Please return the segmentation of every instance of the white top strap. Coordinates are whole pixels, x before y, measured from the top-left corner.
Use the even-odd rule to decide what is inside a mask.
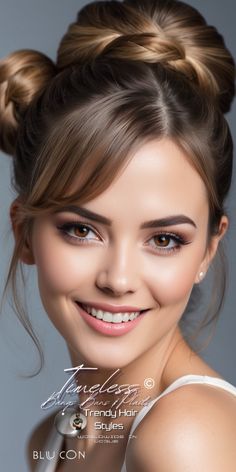
[[[132,435],[139,424],[148,412],[157,401],[164,396],[174,390],[184,385],[193,384],[203,384],[212,386],[220,388],[227,391],[235,396],[236,396],[236,389],[233,385],[226,381],[222,379],[208,376],[198,375],[193,375],[189,374],[191,375],[186,375],[179,378],[175,381],[167,388],[156,398],[152,400],[149,404],[143,407],[135,418],[130,431],[130,435]],[[125,457],[121,472],[127,472],[126,465],[126,454],[125,452]],[[126,447],[126,451],[129,443],[130,437]]]
[[[228,382],[222,379],[208,376],[198,375],[193,375],[189,374],[191,375],[186,375],[179,378],[175,381],[161,393],[158,397],[154,399],[147,405],[142,408],[135,418],[130,431],[130,436],[147,413],[158,400],[172,391],[184,385],[193,384],[204,384],[214,386],[220,388],[229,392],[236,396],[236,388]]]

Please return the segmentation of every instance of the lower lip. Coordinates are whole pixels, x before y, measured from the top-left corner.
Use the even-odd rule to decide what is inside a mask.
[[[127,333],[136,327],[140,322],[146,314],[148,312],[145,312],[133,320],[132,321],[117,323],[106,322],[98,319],[89,314],[77,303],[76,304],[80,314],[87,324],[95,330],[105,335],[112,336],[119,336]]]

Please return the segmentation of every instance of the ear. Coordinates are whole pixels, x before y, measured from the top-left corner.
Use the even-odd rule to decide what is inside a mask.
[[[200,283],[203,279],[204,278],[213,259],[216,254],[220,240],[222,239],[225,234],[227,230],[229,225],[229,221],[225,214],[221,218],[219,226],[219,230],[217,234],[211,237],[210,241],[208,246],[203,260],[202,261],[197,274],[196,276],[195,283]]]
[[[25,236],[24,225],[20,216],[20,210],[22,206],[22,201],[18,198],[11,203],[10,209],[10,216],[14,237],[16,244],[23,240],[23,244],[20,255],[20,260],[26,264],[31,265],[35,264],[32,248],[31,247],[29,235]]]

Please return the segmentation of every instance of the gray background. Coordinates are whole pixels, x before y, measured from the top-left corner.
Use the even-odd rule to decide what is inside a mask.
[[[25,457],[25,445],[27,436],[35,423],[43,418],[44,413],[40,408],[41,403],[55,390],[61,386],[65,379],[63,369],[69,366],[69,359],[64,342],[48,320],[39,300],[35,274],[35,267],[30,267],[27,295],[27,300],[30,314],[43,348],[46,360],[45,366],[40,375],[31,379],[22,378],[22,374],[32,371],[37,363],[37,355],[31,342],[13,313],[9,304],[5,304],[0,321],[0,363],[1,373],[0,408],[1,412],[0,451],[1,469],[7,472],[19,471],[24,472],[28,470]],[[69,23],[73,21],[79,8],[89,2],[76,0],[19,0],[1,0],[0,21],[0,58],[12,51],[21,48],[37,49],[55,58],[57,46]],[[235,283],[236,279],[236,253],[235,249],[236,219],[236,185],[234,176],[233,186],[227,207],[231,220],[231,227],[225,241],[230,271],[230,280],[225,304],[214,337],[209,346],[202,354],[209,363],[229,381],[236,385],[235,357],[236,353],[235,339],[236,329],[236,317],[235,313],[236,301]],[[0,289],[2,293],[10,256],[13,246],[8,210],[14,194],[10,186],[10,158],[0,153],[0,213],[1,217],[0,234]],[[210,23],[218,27],[231,51],[235,54],[235,0],[204,0],[192,0],[188,3],[200,9]],[[236,134],[235,104],[228,118],[234,138]]]

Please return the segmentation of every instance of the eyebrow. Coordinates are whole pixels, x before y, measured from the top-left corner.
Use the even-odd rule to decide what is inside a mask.
[[[169,226],[183,224],[189,224],[197,228],[197,226],[193,220],[187,216],[182,214],[178,215],[169,216],[164,218],[156,219],[145,222],[141,224],[141,229]],[[73,205],[69,205],[61,208],[55,211],[55,213],[64,212],[71,212],[103,224],[107,226],[111,226],[113,221],[103,216],[85,208]]]

